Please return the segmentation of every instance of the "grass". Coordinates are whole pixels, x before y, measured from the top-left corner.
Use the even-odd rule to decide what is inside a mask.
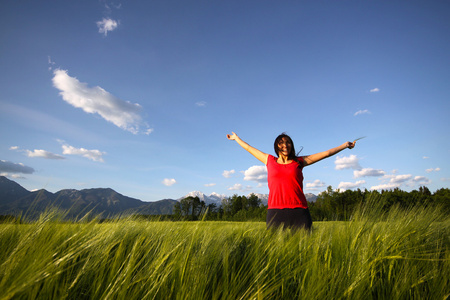
[[[450,219],[436,209],[413,208],[407,211],[396,209],[384,214],[379,211],[360,208],[349,222],[314,222],[312,232],[282,230],[265,230],[265,223],[251,222],[244,223],[222,222],[151,222],[122,219],[106,223],[91,222],[66,223],[59,221],[54,213],[43,214],[38,221],[28,224],[0,224],[0,299],[300,299],[447,299],[450,294]]]

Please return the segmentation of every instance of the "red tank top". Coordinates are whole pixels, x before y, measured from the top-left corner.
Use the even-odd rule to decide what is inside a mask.
[[[303,192],[303,178],[302,169],[303,157],[297,157],[301,164],[294,161],[288,164],[281,164],[277,163],[277,158],[271,155],[269,155],[267,163],[269,192],[268,209],[300,208],[308,208],[306,198]]]

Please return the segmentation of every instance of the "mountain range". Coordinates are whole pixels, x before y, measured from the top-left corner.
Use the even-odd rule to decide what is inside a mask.
[[[17,183],[0,175],[0,215],[19,215],[36,216],[43,212],[50,207],[55,207],[65,212],[68,217],[72,218],[80,217],[90,212],[94,215],[100,215],[103,217],[111,217],[130,214],[157,215],[165,215],[172,214],[174,205],[178,201],[189,196],[196,197],[208,204],[214,203],[218,206],[226,196],[215,193],[208,195],[198,191],[193,191],[178,199],[167,199],[151,202],[145,202],[141,200],[125,196],[117,192],[110,188],[96,188],[79,190],[71,189],[64,189],[55,193],[52,193],[43,189],[35,191],[28,191]],[[261,200],[263,204],[267,204],[268,194],[256,194]],[[307,201],[314,201],[318,197],[313,194],[306,194]]]
[[[217,205],[221,204],[222,199],[229,197],[228,196],[215,193],[210,194],[209,196],[199,191],[193,191],[184,196],[177,200],[180,200],[189,196],[195,197],[199,197],[200,200],[205,202],[207,204],[213,203]],[[263,194],[255,193],[256,196],[261,200],[264,205],[267,205],[268,201],[268,194]],[[317,196],[311,193],[306,193],[305,196],[307,200],[307,201],[314,202],[317,198]],[[248,197],[252,194],[250,194],[246,196]]]
[[[120,215],[133,214],[157,215],[172,214],[173,207],[177,200],[169,199],[165,199],[153,202],[146,202],[125,196],[109,188],[98,188],[78,190],[72,189],[66,189],[53,193],[43,189],[35,191],[28,191],[17,183],[8,179],[4,176],[0,176],[0,215],[19,215],[36,216],[43,212],[47,209],[56,207],[65,213],[69,218],[80,217],[90,212],[94,215],[101,215],[103,217],[112,217]]]

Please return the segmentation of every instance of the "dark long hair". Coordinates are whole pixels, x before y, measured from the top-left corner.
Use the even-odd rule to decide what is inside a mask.
[[[288,155],[288,159],[293,160],[299,163],[300,165],[300,161],[297,158],[298,154],[302,151],[303,147],[302,148],[298,153],[296,153],[293,141],[292,140],[292,139],[284,132],[281,134],[275,139],[274,146],[275,153],[279,156],[278,145],[280,141],[284,138],[287,138],[288,140],[291,144],[291,150],[289,154]]]

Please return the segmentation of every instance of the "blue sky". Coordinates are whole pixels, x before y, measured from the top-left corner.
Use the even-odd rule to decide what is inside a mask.
[[[43,188],[53,192],[68,188],[76,189],[109,187],[125,195],[147,201],[181,197],[192,191],[225,195],[257,193],[268,193],[265,167],[235,143],[226,139],[226,134],[234,131],[244,140],[264,152],[273,154],[273,141],[279,133],[287,132],[303,155],[323,151],[362,136],[366,136],[355,147],[304,169],[304,191],[317,194],[331,186],[336,189],[386,189],[398,187],[407,191],[426,185],[431,191],[450,186],[449,140],[450,56],[450,3],[446,1],[110,1],[7,1],[0,2],[0,173],[30,190]]]

